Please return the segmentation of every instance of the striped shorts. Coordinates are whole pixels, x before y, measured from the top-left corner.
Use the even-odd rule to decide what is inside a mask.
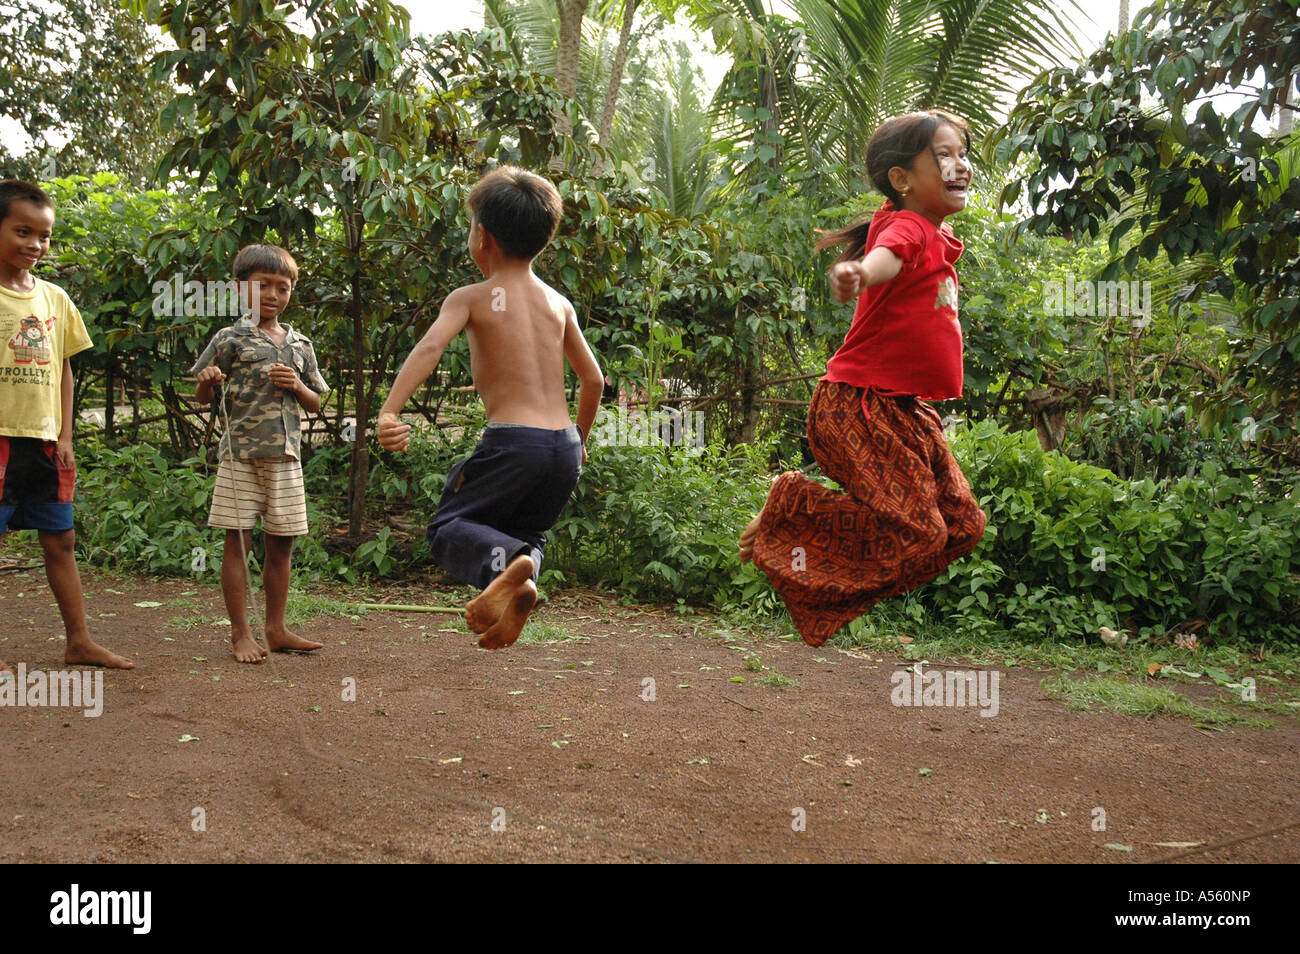
[[[261,515],[263,532],[277,536],[300,536],[308,533],[303,479],[300,461],[291,457],[239,460],[227,457],[221,460],[217,473],[209,519],[209,527],[231,530],[253,530],[256,516]]]

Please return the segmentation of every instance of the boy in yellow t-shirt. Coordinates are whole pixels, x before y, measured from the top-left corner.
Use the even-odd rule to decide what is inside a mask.
[[[0,181],[0,540],[9,529],[36,529],[44,553],[47,576],[61,613],[66,633],[65,663],[130,669],[133,663],[93,642],[87,627],[82,588],[74,554],[73,501],[75,466],[72,445],[73,382],[69,357],[92,346],[80,313],[63,290],[32,275],[31,270],[48,251],[55,216],[52,199],[36,185],[18,180]],[[0,681],[13,676],[0,659]]]

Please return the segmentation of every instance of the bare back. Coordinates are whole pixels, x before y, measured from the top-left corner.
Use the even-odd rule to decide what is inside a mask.
[[[566,326],[573,309],[564,297],[528,271],[492,278],[469,287],[469,315],[466,328],[471,354],[471,370],[474,384],[483,401],[489,422],[514,423],[538,428],[561,429],[571,424],[565,389],[564,363]]]

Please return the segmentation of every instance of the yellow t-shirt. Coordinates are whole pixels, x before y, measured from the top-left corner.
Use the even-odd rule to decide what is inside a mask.
[[[57,441],[62,425],[61,383],[64,360],[88,348],[92,344],[79,311],[61,288],[38,278],[33,292],[21,293],[0,286],[0,435]]]

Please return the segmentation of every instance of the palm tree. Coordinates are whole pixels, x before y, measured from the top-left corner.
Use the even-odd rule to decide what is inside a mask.
[[[740,172],[759,163],[791,163],[813,169],[839,169],[834,178],[847,187],[847,170],[860,163],[869,133],[888,117],[909,110],[942,107],[966,117],[977,134],[993,130],[1022,80],[1034,75],[1047,63],[1063,61],[1080,53],[1065,16],[1042,0],[790,0],[797,21],[768,12],[760,0],[694,0],[691,10],[697,26],[712,30],[715,40],[734,60],[713,107],[721,127],[745,146]]]

